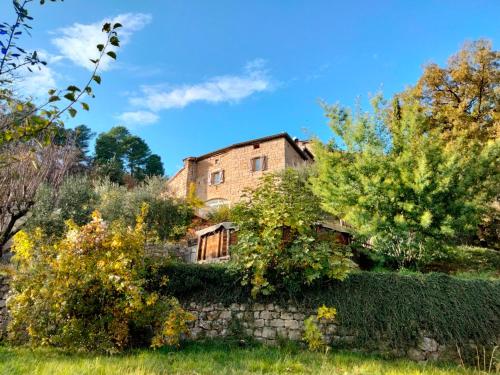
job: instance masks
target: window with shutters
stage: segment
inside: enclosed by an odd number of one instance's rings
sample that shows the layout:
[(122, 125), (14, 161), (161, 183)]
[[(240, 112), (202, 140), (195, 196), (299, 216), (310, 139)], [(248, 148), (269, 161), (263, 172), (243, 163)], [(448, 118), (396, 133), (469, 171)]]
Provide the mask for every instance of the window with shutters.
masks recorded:
[(267, 159), (265, 156), (262, 156), (258, 157), (251, 159), (251, 170), (255, 172), (256, 171), (262, 171), (267, 169)]
[(212, 185), (218, 185), (222, 183), (223, 183), (224, 177), (224, 172), (223, 170), (220, 170), (212, 172), (211, 173), (209, 177), (211, 186)]

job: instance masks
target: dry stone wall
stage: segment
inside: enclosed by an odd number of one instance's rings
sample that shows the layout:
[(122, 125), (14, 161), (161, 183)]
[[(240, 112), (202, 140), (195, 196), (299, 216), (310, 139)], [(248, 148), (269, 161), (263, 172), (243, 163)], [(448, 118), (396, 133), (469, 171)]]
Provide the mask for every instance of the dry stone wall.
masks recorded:
[(9, 288), (8, 278), (4, 276), (0, 275), (0, 339), (5, 332), (8, 318), (8, 314), (6, 305), (6, 301)]
[[(192, 339), (217, 338), (223, 338), (233, 336), (246, 336), (268, 345), (276, 345), (281, 338), (296, 341), (302, 340), (305, 318), (315, 314), (314, 310), (299, 307), (292, 305), (284, 307), (274, 303), (267, 304), (251, 303), (234, 303), (228, 306), (218, 303), (185, 302), (184, 307), (194, 315), (195, 319), (190, 325), (190, 333)], [(405, 357), (417, 361), (452, 360), (458, 361), (459, 357), (455, 347), (441, 344), (425, 332), (421, 332), (416, 344), (408, 349), (389, 349), (389, 345), (381, 338), (377, 352), (400, 357)], [(336, 321), (319, 325), (327, 342), (334, 347), (349, 347), (356, 350), (362, 350), (366, 348), (356, 346), (356, 332), (349, 331)], [(9, 290), (9, 278), (0, 275), (0, 339), (5, 335), (8, 318), (6, 301)], [(475, 351), (474, 343), (470, 342), (470, 350)], [(495, 342), (500, 342), (500, 338)]]
[[(185, 305), (186, 309), (194, 315), (195, 319), (190, 326), (190, 334), (193, 339), (216, 338), (222, 338), (230, 336), (243, 336), (250, 337), (260, 342), (270, 345), (276, 345), (280, 339), (286, 339), (296, 341), (302, 340), (304, 328), (304, 319), (316, 313), (314, 311), (294, 306), (283, 307), (276, 304), (239, 304), (235, 303), (228, 306), (221, 304), (205, 304), (192, 302)], [(399, 357), (407, 357), (415, 361), (438, 360), (456, 360), (457, 353), (455, 349), (445, 345), (441, 345), (435, 340), (422, 332), (420, 338), (415, 346), (409, 349), (401, 350), (388, 349), (388, 344), (381, 341), (377, 351)], [(354, 349), (364, 349), (355, 347), (356, 332), (350, 332), (334, 321), (334, 322), (319, 325), (326, 340), (332, 346), (350, 347)]]

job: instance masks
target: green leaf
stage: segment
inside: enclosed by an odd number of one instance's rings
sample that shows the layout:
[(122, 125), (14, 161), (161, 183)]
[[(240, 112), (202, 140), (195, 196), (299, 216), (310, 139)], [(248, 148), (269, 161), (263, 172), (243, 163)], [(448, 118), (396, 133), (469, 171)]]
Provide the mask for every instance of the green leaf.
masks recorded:
[(92, 78), (97, 84), (101, 84), (101, 77), (98, 75), (94, 75)]
[(110, 44), (114, 46), (119, 46), (119, 40), (117, 36), (114, 36), (110, 38)]
[(84, 102), (81, 102), (82, 108), (87, 111), (89, 111), (90, 108), (88, 104)]
[(59, 98), (61, 97), (57, 96), (54, 95), (49, 98), (49, 103), (53, 102), (58, 101), (61, 99)]
[(99, 44), (98, 43), (97, 48), (100, 52), (104, 49), (104, 45), (103, 44)]
[(50, 89), (48, 92), (49, 95), (54, 95), (56, 91), (55, 89)]
[(70, 116), (74, 118), (76, 116), (77, 112), (77, 110), (73, 108), (69, 108), (68, 111), (70, 115)]
[(102, 31), (105, 32), (110, 32), (111, 30), (111, 24), (109, 23), (105, 23), (102, 28)]
[(112, 58), (115, 59), (116, 59), (117, 56), (115, 52), (114, 51), (110, 51), (106, 53), (108, 54), (107, 55)]
[(122, 26), (122, 24), (120, 23), (116, 23), (113, 25), (113, 29), (121, 28)]
[(73, 91), (71, 92), (77, 91), (81, 91), (77, 86), (71, 85), (69, 87), (68, 85), (67, 91)]
[(71, 93), (66, 93), (68, 94), (64, 95), (64, 99), (65, 97), (66, 99), (71, 101), (75, 101), (75, 97), (74, 94), (70, 92)]

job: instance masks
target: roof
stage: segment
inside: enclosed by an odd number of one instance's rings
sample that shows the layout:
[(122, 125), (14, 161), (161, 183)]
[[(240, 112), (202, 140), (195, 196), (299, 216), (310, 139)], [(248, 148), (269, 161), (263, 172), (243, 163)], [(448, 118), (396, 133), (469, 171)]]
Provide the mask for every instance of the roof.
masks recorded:
[(197, 236), (201, 237), (202, 236), (206, 234), (212, 233), (222, 228), (228, 230), (232, 229), (236, 229), (236, 226), (231, 222), (223, 222), (218, 224), (217, 224), (203, 229), (196, 232)]
[(199, 161), (212, 156), (226, 152), (230, 150), (251, 145), (270, 141), (281, 138), (285, 139), (290, 143), (297, 153), (301, 156), (303, 160), (308, 160), (312, 158), (312, 154), (301, 149), (297, 143), (292, 139), (288, 133), (284, 132), (277, 134), (260, 138), (253, 139), (245, 142), (237, 143), (231, 145), (211, 152), (197, 157), (189, 157), (183, 160), (188, 160)]

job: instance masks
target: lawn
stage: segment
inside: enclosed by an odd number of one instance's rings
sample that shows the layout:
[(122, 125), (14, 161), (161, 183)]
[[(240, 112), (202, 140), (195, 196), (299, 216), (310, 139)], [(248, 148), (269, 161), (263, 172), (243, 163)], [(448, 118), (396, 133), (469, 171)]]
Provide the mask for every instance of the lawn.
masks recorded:
[(312, 353), (295, 348), (273, 348), (261, 346), (254, 346), (243, 348), (224, 342), (212, 342), (208, 343), (189, 343), (179, 350), (164, 349), (155, 351), (151, 350), (134, 351), (127, 354), (114, 356), (96, 355), (70, 354), (51, 349), (35, 349), (0, 347), (0, 374), (48, 374), (52, 375), (69, 374), (123, 374), (215, 374), (219, 375), (226, 374), (326, 374), (330, 375), (341, 374), (374, 375), (381, 374), (436, 375), (475, 374), (472, 370), (467, 371), (450, 364), (420, 364), (402, 360), (389, 360), (378, 357), (345, 352), (337, 352), (325, 354)]

